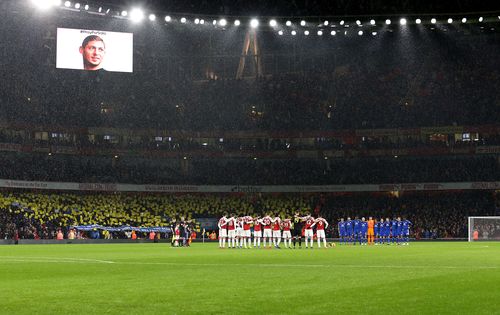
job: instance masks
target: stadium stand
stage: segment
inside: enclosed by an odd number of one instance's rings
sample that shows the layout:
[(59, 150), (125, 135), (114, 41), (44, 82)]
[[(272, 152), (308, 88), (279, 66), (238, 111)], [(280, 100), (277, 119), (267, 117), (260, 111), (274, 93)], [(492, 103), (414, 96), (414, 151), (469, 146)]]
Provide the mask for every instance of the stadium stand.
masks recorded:
[[(97, 224), (108, 226), (170, 226), (173, 219), (177, 220), (204, 218), (219, 218), (224, 212), (260, 216), (270, 212), (283, 217), (290, 217), (296, 212), (317, 214), (321, 213), (331, 224), (332, 229), (341, 217), (370, 216), (380, 218), (401, 216), (410, 219), (415, 227), (411, 234), (417, 238), (446, 238), (467, 237), (467, 216), (498, 214), (500, 195), (487, 191), (473, 192), (405, 193), (401, 195), (376, 193), (308, 194), (297, 195), (283, 194), (216, 194), (198, 195), (105, 194), (46, 193), (36, 192), (2, 192), (0, 198), (1, 213), (0, 234), (3, 238), (12, 238), (14, 231), (18, 229), (19, 237), (24, 239), (41, 238), (54, 238), (58, 229), (63, 229), (66, 234), (71, 226)], [(336, 237), (338, 231), (330, 229), (326, 232), (329, 237)], [(114, 238), (123, 238), (124, 234), (115, 233)], [(198, 223), (197, 231), (201, 231)]]
[[(420, 27), (412, 25), (400, 33), (397, 25), (377, 27), (379, 33), (330, 37), (280, 37), (270, 29), (258, 33), (264, 71), (259, 76), (248, 69), (241, 78), (236, 75), (246, 30), (210, 29), (201, 29), (172, 25), (167, 35), (147, 28), (134, 29), (134, 72), (127, 74), (56, 69), (57, 38), (54, 26), (131, 31), (128, 21), (116, 19), (110, 24), (106, 18), (65, 11), (60, 15), (33, 16), (19, 0), (0, 3), (0, 83), (0, 179), (51, 182), (192, 185), (324, 185), (491, 182), (484, 190), (472, 192), (406, 193), (393, 192), (326, 194), (269, 194), (254, 192), (235, 194), (159, 194), (26, 190), (4, 187), (0, 193), (0, 236), (10, 238), (55, 238), (60, 227), (67, 234), (71, 225), (99, 224), (110, 226), (168, 226), (172, 219), (214, 218), (226, 210), (256, 215), (271, 211), (287, 215), (296, 210), (320, 212), (330, 220), (349, 215), (408, 216), (415, 224), (414, 236), (424, 238), (465, 237), (465, 216), (497, 214), (499, 207), (496, 181), (500, 181), (500, 110), (499, 33), (492, 23), (468, 23), (460, 27), (440, 25), (437, 30), (428, 25)], [(272, 2), (256, 1), (254, 5), (233, 7), (227, 4), (199, 6), (205, 12), (238, 14), (258, 5), (269, 14), (278, 10)], [(297, 16), (307, 8), (292, 0), (279, 9)], [(348, 1), (332, 2), (325, 9), (339, 14), (351, 5)], [(369, 1), (358, 11), (366, 14), (387, 1)], [(319, 13), (319, 1), (311, 1), (306, 14)], [(170, 3), (172, 10), (186, 11), (183, 0)], [(478, 9), (477, 1), (461, 1), (461, 7)], [(438, 12), (442, 6), (437, 3), (425, 9)], [(407, 1), (408, 11), (420, 12)]]

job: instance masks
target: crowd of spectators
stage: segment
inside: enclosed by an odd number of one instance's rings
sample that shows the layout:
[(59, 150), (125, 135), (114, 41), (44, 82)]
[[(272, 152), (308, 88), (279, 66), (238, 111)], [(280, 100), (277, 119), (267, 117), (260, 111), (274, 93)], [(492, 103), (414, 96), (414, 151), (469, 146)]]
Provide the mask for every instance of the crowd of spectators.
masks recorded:
[(408, 193), (401, 196), (391, 195), (375, 195), (371, 194), (332, 196), (324, 198), (319, 202), (321, 211), (328, 214), (329, 220), (336, 220), (341, 217), (353, 216), (372, 216), (376, 219), (389, 217), (390, 219), (399, 216), (409, 219), (412, 223), (414, 236), (418, 238), (438, 238), (467, 237), (468, 229), (468, 216), (479, 216), (498, 215), (500, 211), (498, 196), (491, 192), (481, 192)]
[[(57, 144), (84, 147), (113, 147), (112, 141), (90, 141), (84, 132), (90, 128), (124, 130), (134, 136), (141, 134), (141, 129), (195, 133), (232, 131), (271, 132), (352, 130), (356, 129), (496, 125), (500, 120), (500, 80), (499, 35), (493, 30), (470, 23), (458, 27), (442, 25), (417, 27), (377, 26), (378, 36), (357, 36), (349, 29), (344, 36), (281, 36), (271, 32), (257, 32), (263, 73), (255, 74), (249, 61), (242, 78), (236, 78), (245, 33), (242, 28), (232, 31), (174, 26), (154, 31), (148, 27), (134, 29), (134, 73), (89, 72), (56, 68), (56, 25), (87, 29), (109, 29), (109, 19), (63, 13), (40, 19), (32, 18), (31, 12), (15, 9), (16, 4), (0, 4), (0, 83), (0, 125), (16, 130), (69, 129), (79, 130), (82, 139), (58, 139)], [(327, 159), (323, 157), (294, 159), (244, 158), (187, 158), (151, 159), (120, 156), (53, 155), (17, 152), (0, 154), (0, 178), (23, 180), (149, 184), (301, 185), (433, 182), (498, 181), (500, 177), (499, 161), (493, 156), (412, 157)], [(287, 213), (293, 205), (273, 197), (259, 197), (252, 201), (234, 197), (205, 196), (201, 197), (48, 194), (38, 193), (6, 193), (1, 195), (0, 228), (6, 236), (16, 232), (22, 237), (53, 237), (56, 228), (85, 223), (159, 225), (166, 224), (173, 215), (191, 216), (196, 214), (219, 215), (221, 209), (235, 208), (255, 213), (270, 209)], [(424, 235), (440, 237), (463, 235), (464, 215), (492, 212), (490, 200), (481, 193), (464, 195), (422, 196), (395, 198), (346, 198), (346, 207), (324, 200), (325, 213), (369, 210), (384, 216), (389, 208), (408, 216)], [(225, 140), (206, 149), (269, 150), (302, 149), (301, 145), (293, 147), (286, 140), (263, 140), (255, 144)], [(121, 144), (130, 148), (163, 148), (167, 150), (199, 149), (201, 143), (189, 140), (158, 143), (150, 139), (138, 144)], [(356, 147), (370, 149), (416, 147), (430, 144), (427, 139), (397, 142), (368, 139)], [(282, 10), (317, 12), (320, 7), (349, 7), (349, 0), (324, 5), (315, 0), (304, 5), (292, 0)], [(235, 4), (217, 0), (217, 4), (202, 3), (199, 7), (227, 14), (250, 9), (237, 0)], [(312, 149), (343, 149), (351, 145), (338, 141), (318, 140)], [(26, 137), (0, 133), (0, 141), (26, 145)], [(457, 142), (452, 145), (499, 144), (498, 135), (475, 142)], [(128, 21), (115, 20), (113, 31), (131, 31)], [(305, 209), (316, 209), (316, 203), (296, 201)], [(264, 8), (269, 14), (277, 4), (266, 1)], [(38, 140), (40, 145), (48, 145), (48, 140)], [(174, 2), (171, 9), (184, 5)], [(373, 4), (364, 2), (368, 11)], [(433, 145), (450, 145), (445, 141)]]
[[(13, 47), (2, 49), (0, 80), (3, 84), (0, 93), (0, 121), (26, 125), (58, 125), (82, 128), (93, 127), (138, 128), (199, 131), (226, 130), (315, 130), (416, 127), (489, 124), (499, 122), (499, 81), (498, 35), (478, 33), (471, 29), (469, 34), (423, 30), (389, 32), (382, 37), (364, 36), (325, 38), (313, 37), (284, 40), (272, 32), (259, 33), (265, 73), (256, 79), (235, 80), (244, 32), (235, 31), (233, 37), (222, 31), (211, 31), (210, 35), (188, 28), (172, 29), (168, 36), (148, 30), (138, 30), (134, 37), (134, 73), (93, 73), (55, 68), (56, 39), (52, 24), (44, 21), (20, 19), (15, 15), (6, 14), (1, 33)], [(104, 20), (95, 23), (94, 28), (106, 25)], [(22, 42), (15, 40), (20, 36), (28, 39)]]
[(113, 157), (57, 155), (26, 153), (1, 153), (0, 158), (0, 179), (71, 182), (92, 182), (146, 184), (236, 185), (314, 185), (337, 184), (375, 184), (398, 183), (492, 181), (500, 181), (500, 169), (497, 159), (493, 156), (410, 157), (331, 159), (264, 159), (242, 158), (190, 158), (150, 159), (126, 157)]
[[(490, 191), (422, 193), (406, 193), (400, 196), (386, 193), (304, 194), (198, 194), (164, 195), (142, 194), (102, 194), (31, 192), (9, 192), (3, 191), (0, 195), (0, 238), (12, 238), (16, 236), (23, 239), (43, 238), (55, 238), (59, 229), (67, 234), (72, 226), (95, 224), (111, 227), (116, 227), (126, 225), (138, 227), (167, 226), (176, 221), (194, 221), (209, 218), (216, 220), (225, 213), (229, 214), (257, 216), (269, 213), (283, 218), (290, 217), (295, 213), (311, 213), (315, 216), (320, 214), (331, 223), (327, 233), (329, 237), (337, 237), (336, 224), (340, 218), (370, 216), (376, 219), (401, 217), (409, 219), (413, 223), (412, 235), (417, 238), (454, 238), (467, 236), (467, 216), (499, 215), (500, 209), (499, 195)], [(200, 224), (196, 225), (200, 233)]]
[(500, 240), (500, 219), (474, 219), (473, 226), (471, 232), (477, 231), (478, 235), (478, 240)]
[(70, 227), (75, 226), (96, 224), (109, 227), (131, 226), (136, 227), (152, 227), (171, 226), (172, 222), (181, 221), (196, 221), (200, 217), (215, 217), (225, 212), (255, 215), (270, 211), (284, 217), (291, 215), (293, 211), (310, 212), (309, 201), (306, 197), (288, 195), (278, 196), (269, 196), (204, 195), (162, 195), (140, 194), (92, 194), (58, 193), (0, 192), (0, 237), (5, 238), (13, 238), (15, 232), (19, 238), (53, 238), (59, 229), (68, 232)]

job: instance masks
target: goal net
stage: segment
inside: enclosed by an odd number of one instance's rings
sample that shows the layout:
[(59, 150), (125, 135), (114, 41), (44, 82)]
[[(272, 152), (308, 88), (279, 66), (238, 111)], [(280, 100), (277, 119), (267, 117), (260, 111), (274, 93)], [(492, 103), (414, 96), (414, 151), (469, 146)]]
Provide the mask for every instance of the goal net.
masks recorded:
[(500, 240), (500, 216), (491, 216), (487, 217), (468, 217), (468, 242), (477, 241), (489, 241)]

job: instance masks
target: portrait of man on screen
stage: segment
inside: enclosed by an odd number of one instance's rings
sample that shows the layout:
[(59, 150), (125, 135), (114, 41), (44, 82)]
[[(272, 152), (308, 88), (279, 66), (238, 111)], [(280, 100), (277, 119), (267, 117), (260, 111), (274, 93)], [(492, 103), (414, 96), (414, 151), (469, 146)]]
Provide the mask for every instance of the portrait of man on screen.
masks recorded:
[(106, 47), (104, 42), (102, 38), (96, 35), (89, 35), (83, 40), (82, 44), (79, 49), (80, 54), (82, 55), (83, 63), (84, 70), (94, 71), (99, 70), (103, 70), (103, 63), (106, 51)]

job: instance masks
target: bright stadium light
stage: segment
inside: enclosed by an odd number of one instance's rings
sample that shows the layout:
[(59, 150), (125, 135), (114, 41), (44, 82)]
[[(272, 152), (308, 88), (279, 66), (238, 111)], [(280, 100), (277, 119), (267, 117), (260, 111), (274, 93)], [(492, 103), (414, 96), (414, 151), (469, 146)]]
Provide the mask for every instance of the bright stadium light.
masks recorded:
[(324, 26), (328, 26), (329, 25), (329, 21), (327, 20), (325, 20), (323, 24)]
[(204, 19), (200, 19), (199, 23), (202, 25), (204, 25), (205, 22)]
[(197, 17), (194, 21), (194, 24), (199, 24), (200, 21)]
[(137, 23), (142, 21), (144, 18), (144, 13), (141, 9), (137, 8), (133, 8), (130, 13), (130, 17), (132, 21)]
[(269, 25), (272, 27), (276, 27), (277, 25), (277, 21), (273, 19), (269, 21)]
[(164, 19), (165, 21), (166, 22), (171, 22), (171, 17), (167, 15), (167, 17), (166, 15)]
[(358, 31), (358, 35), (361, 36), (363, 35), (363, 31), (359, 30), (361, 31)]
[(121, 16), (126, 17), (128, 14), (129, 13), (125, 10), (124, 9), (121, 13)]
[(344, 25), (345, 21), (344, 23), (344, 20), (341, 20), (340, 23), (340, 25)]
[(419, 18), (418, 17), (415, 21), (416, 24), (421, 24), (421, 19)]
[(448, 18), (447, 22), (450, 24), (453, 23), (453, 19), (452, 18)]
[(483, 20), (483, 17), (479, 17), (478, 21), (479, 19), (479, 22), (483, 22), (484, 18)]
[(319, 30), (317, 33), (318, 36), (322, 36), (323, 35), (323, 31)]
[(103, 9), (101, 8), (103, 7), (99, 7), (98, 10), (99, 13), (101, 13)]
[(86, 11), (89, 10), (89, 6), (87, 3), (84, 7), (84, 8)]
[(188, 20), (184, 17), (183, 16), (180, 20), (181, 23), (185, 24), (187, 21)]
[(463, 22), (461, 23), (466, 23), (467, 21), (468, 20), (464, 17), (464, 19), (463, 17), (461, 21)]
[(308, 30), (307, 29), (304, 33), (305, 36), (308, 36), (310, 34)]
[(407, 20), (405, 18), (401, 18), (400, 21), (400, 25), (406, 25), (407, 24)]
[(431, 21), (432, 24), (436, 24), (437, 20), (434, 18), (432, 18)]
[(81, 6), (80, 3), (76, 3), (75, 5), (75, 9), (80, 9)]
[(150, 21), (155, 21), (156, 19), (156, 18), (155, 14), (150, 14), (148, 18), (149, 18)]
[(65, 1), (64, 5), (66, 6), (64, 7), (70, 7), (71, 6), (71, 2), (69, 1)]
[(235, 26), (239, 26), (241, 24), (240, 20), (235, 20), (234, 23)]
[(286, 26), (291, 26), (292, 24), (292, 22), (288, 20), (287, 22), (286, 20)]
[(292, 36), (295, 36), (296, 35), (296, 31), (294, 30), (292, 30), (291, 33)]
[(110, 9), (108, 8), (105, 13), (108, 14), (110, 13)]
[(215, 26), (217, 24), (217, 20), (214, 19), (212, 22), (213, 25)]
[(56, 5), (55, 4), (52, 0), (31, 0), (32, 4), (36, 6), (37, 8), (41, 10), (45, 10), (49, 9), (52, 5)]
[(300, 24), (301, 26), (305, 26), (306, 25), (306, 21), (305, 20), (301, 20)]
[(385, 22), (386, 25), (390, 25), (391, 24), (391, 20), (390, 19), (386, 19)]
[(377, 34), (376, 30), (375, 32), (374, 30), (372, 33), (373, 36), (376, 36)]
[(356, 20), (356, 24), (359, 25), (361, 25), (361, 21), (360, 20)]
[(374, 19), (371, 19), (370, 22), (371, 25), (375, 25), (375, 23), (376, 23)]
[(219, 20), (219, 25), (224, 27), (225, 26), (227, 25), (227, 20), (223, 18)]
[(258, 20), (254, 18), (254, 20), (253, 18), (250, 22), (250, 26), (253, 28), (257, 28), (259, 26), (259, 22)]
[(283, 31), (281, 30), (279, 31), (278, 32), (278, 33), (280, 36), (283, 35)]
[(333, 36), (337, 35), (336, 34), (336, 31), (333, 30), (329, 33)]

